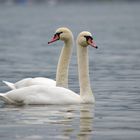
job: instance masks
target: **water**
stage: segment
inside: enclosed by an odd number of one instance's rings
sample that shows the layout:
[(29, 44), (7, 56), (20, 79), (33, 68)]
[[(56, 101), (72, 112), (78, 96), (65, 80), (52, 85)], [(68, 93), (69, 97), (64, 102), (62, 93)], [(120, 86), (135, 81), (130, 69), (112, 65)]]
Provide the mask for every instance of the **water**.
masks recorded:
[[(49, 106), (13, 106), (5, 105), (0, 101), (0, 139), (3, 140), (15, 139), (30, 140), (47, 140), (51, 139), (58, 140), (76, 139), (91, 140), (93, 139), (98, 140), (133, 140), (131, 139), (140, 140), (140, 104), (139, 106), (140, 100), (140, 65), (139, 61), (140, 51), (140, 19), (139, 15), (140, 11), (140, 2), (106, 2), (102, 3), (94, 3), (60, 4), (50, 3), (50, 5), (21, 5), (5, 4), (0, 5), (0, 81), (5, 80), (14, 82), (26, 77), (32, 77), (41, 76), (55, 79), (55, 73), (57, 62), (63, 43), (61, 42), (57, 42), (50, 46), (47, 45), (48, 39), (49, 41), (57, 27), (66, 26), (72, 29), (75, 38), (80, 31), (87, 30), (93, 33), (96, 42), (99, 47), (98, 51), (90, 47), (90, 75), (92, 87), (96, 98), (96, 105), (73, 105), (57, 106), (53, 105)], [(74, 49), (72, 60), (70, 65), (69, 88), (78, 93), (79, 91), (77, 73), (76, 50)], [(5, 92), (9, 90), (1, 81), (0, 84), (0, 92)]]

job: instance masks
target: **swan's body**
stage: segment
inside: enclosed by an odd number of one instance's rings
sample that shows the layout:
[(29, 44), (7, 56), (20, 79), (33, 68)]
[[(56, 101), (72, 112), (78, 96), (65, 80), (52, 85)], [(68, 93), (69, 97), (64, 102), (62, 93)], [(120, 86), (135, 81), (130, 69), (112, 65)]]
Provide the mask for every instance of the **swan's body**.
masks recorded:
[(1, 99), (7, 104), (12, 104), (19, 105), (30, 104), (34, 105), (35, 104), (41, 105), (42, 104), (71, 104), (80, 103), (81, 101), (81, 99), (79, 95), (74, 93), (74, 92), (68, 89), (61, 87), (49, 87), (49, 88), (44, 85), (34, 85), (32, 86), (26, 87), (18, 89), (12, 90), (9, 92), (5, 94), (0, 94), (0, 99)]
[(67, 28), (66, 27), (62, 27), (57, 29), (54, 36), (50, 42), (48, 42), (49, 44), (58, 40), (60, 40), (64, 41), (64, 47), (62, 49), (59, 59), (57, 67), (56, 77), (56, 81), (48, 78), (42, 77), (30, 78), (26, 78), (19, 81), (15, 83), (11, 83), (6, 81), (3, 81), (6, 85), (12, 89), (16, 89), (30, 86), (35, 85), (46, 85), (48, 87), (56, 86), (60, 86), (63, 87), (68, 88), (68, 72), (70, 60), (71, 55), (72, 51), (73, 41), (73, 35), (71, 31)]
[(8, 104), (67, 104), (86, 103), (94, 103), (95, 101), (90, 85), (89, 78), (88, 58), (87, 46), (90, 45), (94, 47), (96, 47), (94, 43), (93, 45), (91, 34), (88, 32), (81, 32), (77, 38), (77, 42), (78, 66), (79, 75), (80, 85), (80, 95), (79, 95), (72, 91), (68, 89), (61, 87), (52, 87), (48, 88), (47, 86), (43, 85), (36, 85), (13, 90), (8, 92), (5, 94), (0, 94), (0, 98)]
[(30, 86), (35, 85), (45, 85), (49, 87), (56, 86), (56, 81), (53, 80), (48, 78), (41, 77), (38, 77), (34, 78), (26, 78), (19, 81), (15, 83), (12, 83), (5, 81), (2, 82), (4, 83), (9, 87), (12, 89), (17, 89)]

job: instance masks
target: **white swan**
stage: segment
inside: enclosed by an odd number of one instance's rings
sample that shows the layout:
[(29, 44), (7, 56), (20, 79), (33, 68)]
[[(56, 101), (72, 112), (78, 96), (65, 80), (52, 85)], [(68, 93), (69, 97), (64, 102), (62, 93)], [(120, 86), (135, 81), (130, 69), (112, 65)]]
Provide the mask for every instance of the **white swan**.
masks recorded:
[(48, 44), (49, 44), (58, 40), (60, 40), (64, 41), (64, 45), (65, 44), (61, 52), (57, 67), (56, 77), (56, 81), (53, 80), (48, 78), (42, 77), (30, 78), (26, 78), (19, 81), (15, 83), (11, 83), (6, 81), (2, 81), (12, 89), (16, 89), (24, 87), (26, 87), (34, 85), (47, 85), (49, 87), (55, 86), (59, 86), (63, 87), (68, 88), (68, 72), (70, 60), (71, 55), (72, 51), (73, 41), (73, 35), (71, 31), (67, 28), (66, 27), (62, 27), (57, 29), (54, 36)]
[(0, 98), (8, 104), (53, 104), (67, 104), (86, 103), (94, 103), (95, 101), (90, 85), (89, 76), (88, 57), (88, 53), (87, 46), (90, 45), (96, 48), (98, 48), (97, 47), (93, 41), (93, 39), (91, 33), (84, 31), (79, 34), (77, 38), (77, 45), (78, 65), (79, 76), (80, 86), (80, 95), (79, 95), (72, 91), (68, 89), (61, 87), (48, 87), (44, 85), (36, 85), (22, 88), (18, 89), (12, 90), (4, 94), (0, 94)]

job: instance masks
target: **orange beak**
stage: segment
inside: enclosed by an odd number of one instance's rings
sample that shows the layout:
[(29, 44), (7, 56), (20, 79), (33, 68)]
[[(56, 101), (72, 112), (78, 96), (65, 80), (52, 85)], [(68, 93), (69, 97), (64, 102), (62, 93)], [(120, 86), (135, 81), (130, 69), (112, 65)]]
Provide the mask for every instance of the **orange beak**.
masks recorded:
[(89, 45), (97, 49), (99, 47), (97, 46), (96, 45), (96, 44), (90, 37), (87, 42), (88, 42)]
[(59, 35), (57, 34), (55, 34), (53, 38), (48, 42), (48, 44), (52, 43), (58, 40), (59, 40)]

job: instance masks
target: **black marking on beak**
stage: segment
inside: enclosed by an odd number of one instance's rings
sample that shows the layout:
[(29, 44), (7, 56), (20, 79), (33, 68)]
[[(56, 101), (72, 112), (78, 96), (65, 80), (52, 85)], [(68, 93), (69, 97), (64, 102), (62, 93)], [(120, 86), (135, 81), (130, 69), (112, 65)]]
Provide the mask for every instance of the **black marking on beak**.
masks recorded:
[(60, 36), (60, 34), (64, 33), (62, 32), (58, 32), (54, 34), (54, 37), (58, 36), (59, 38)]
[(88, 42), (89, 39), (93, 40), (93, 37), (89, 36), (84, 36)]

